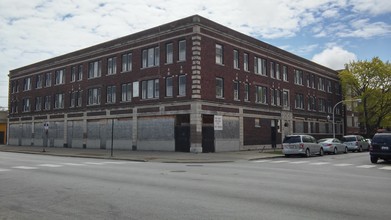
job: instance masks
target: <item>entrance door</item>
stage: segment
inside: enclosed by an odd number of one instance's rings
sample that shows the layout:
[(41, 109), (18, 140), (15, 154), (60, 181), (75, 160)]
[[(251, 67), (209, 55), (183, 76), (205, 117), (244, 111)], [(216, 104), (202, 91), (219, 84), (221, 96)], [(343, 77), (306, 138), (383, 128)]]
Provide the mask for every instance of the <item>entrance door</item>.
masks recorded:
[(215, 144), (214, 125), (214, 116), (212, 115), (203, 115), (202, 118), (203, 125), (202, 126), (202, 145), (203, 153), (215, 152)]
[(1, 131), (0, 134), (0, 144), (6, 144), (4, 143), (5, 141), (5, 132)]
[(180, 152), (190, 152), (190, 126), (175, 126), (175, 151)]

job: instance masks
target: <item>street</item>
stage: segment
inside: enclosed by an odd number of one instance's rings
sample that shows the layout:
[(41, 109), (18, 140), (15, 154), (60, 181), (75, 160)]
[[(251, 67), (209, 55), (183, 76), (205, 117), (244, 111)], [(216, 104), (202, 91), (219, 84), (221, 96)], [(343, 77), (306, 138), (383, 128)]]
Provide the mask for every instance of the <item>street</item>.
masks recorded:
[(0, 219), (138, 219), (142, 220), (157, 219), (309, 219), (388, 219), (391, 215), (391, 164), (382, 162), (376, 165), (370, 164), (368, 152), (305, 158), (296, 157), (290, 158), (279, 158), (249, 161), (240, 161), (229, 163), (196, 163), (192, 164), (143, 162), (65, 157), (0, 152)]

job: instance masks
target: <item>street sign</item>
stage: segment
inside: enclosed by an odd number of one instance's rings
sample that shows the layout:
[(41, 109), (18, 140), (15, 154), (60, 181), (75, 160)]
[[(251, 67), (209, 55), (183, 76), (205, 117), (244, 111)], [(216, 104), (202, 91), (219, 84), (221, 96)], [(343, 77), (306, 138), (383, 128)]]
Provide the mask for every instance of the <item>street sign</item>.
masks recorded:
[(214, 130), (223, 130), (223, 116), (217, 115), (215, 115), (214, 118)]

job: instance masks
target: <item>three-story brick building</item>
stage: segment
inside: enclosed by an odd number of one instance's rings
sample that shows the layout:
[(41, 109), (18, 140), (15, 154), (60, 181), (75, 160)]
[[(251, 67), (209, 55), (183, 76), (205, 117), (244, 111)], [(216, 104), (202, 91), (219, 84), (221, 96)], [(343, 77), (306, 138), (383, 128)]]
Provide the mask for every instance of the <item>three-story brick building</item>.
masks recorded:
[[(106, 149), (112, 146), (116, 149), (206, 152), (243, 150), (279, 144), (285, 135), (295, 133), (309, 133), (317, 137), (330, 136), (332, 124), (326, 117), (332, 114), (332, 108), (342, 97), (337, 72), (196, 15), (147, 30), (10, 71), (9, 112), (9, 145), (34, 145), (55, 147), (96, 148)], [(341, 108), (336, 108), (336, 132), (341, 135)]]

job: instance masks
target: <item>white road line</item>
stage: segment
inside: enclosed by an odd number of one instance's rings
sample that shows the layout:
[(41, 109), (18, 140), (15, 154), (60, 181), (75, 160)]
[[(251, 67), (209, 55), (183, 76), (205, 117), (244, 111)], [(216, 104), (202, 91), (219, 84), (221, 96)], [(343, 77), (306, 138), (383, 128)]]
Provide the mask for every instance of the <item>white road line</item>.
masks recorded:
[(382, 167), (378, 169), (385, 170), (391, 170), (391, 166), (386, 166), (388, 167)]
[(102, 163), (106, 164), (115, 164), (120, 165), (125, 164), (136, 163), (140, 163), (142, 162), (134, 161), (109, 161), (105, 162)]
[(268, 162), (271, 160), (255, 160), (252, 162), (261, 163)]
[(343, 167), (346, 166), (351, 166), (354, 164), (347, 164), (341, 163), (343, 164), (334, 164), (333, 166)]
[(285, 160), (275, 160), (277, 161), (272, 161), (269, 163), (286, 163), (290, 161)]
[(309, 163), (309, 161), (297, 161), (293, 162), (289, 162), (292, 164), (300, 164)]
[(85, 162), (82, 164), (91, 165), (103, 165), (106, 163), (102, 162)]
[(63, 165), (72, 166), (85, 166), (85, 164), (73, 163), (62, 163)]
[(52, 164), (40, 164), (37, 166), (46, 167), (51, 167), (52, 168), (61, 167), (64, 165)]
[(1, 172), (11, 171), (9, 169), (0, 169), (0, 173)]
[(373, 168), (377, 166), (375, 165), (363, 165), (359, 166), (355, 166), (358, 168)]
[(328, 162), (319, 162), (315, 163), (310, 163), (310, 165), (322, 165), (331, 164)]
[(11, 167), (17, 169), (23, 169), (28, 170), (39, 169), (36, 167), (22, 166), (13, 166), (15, 167)]

